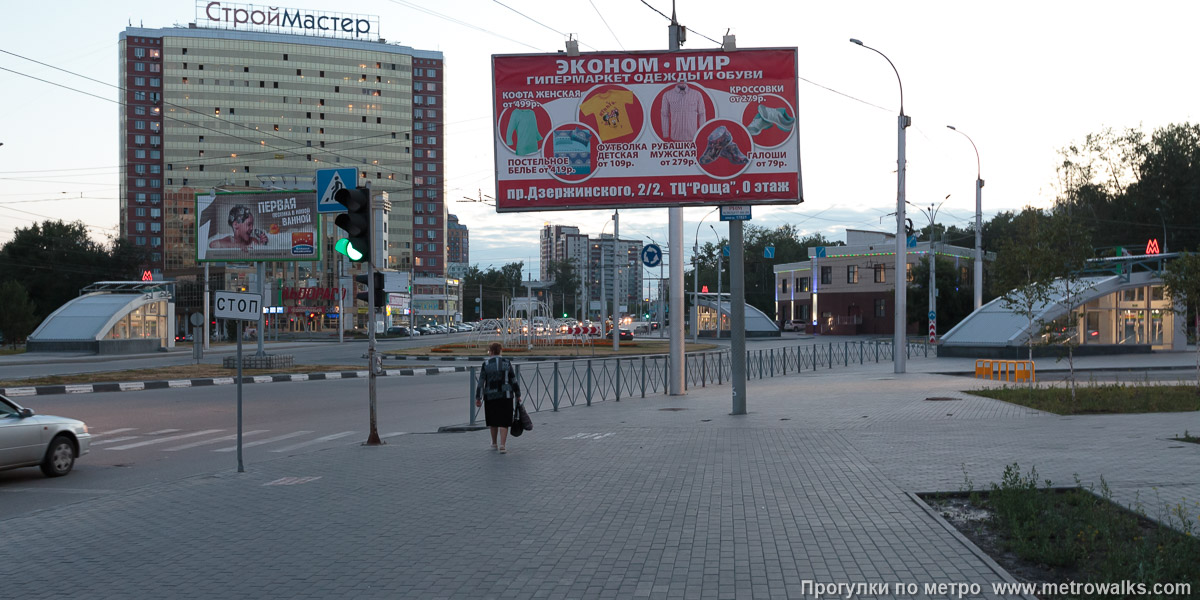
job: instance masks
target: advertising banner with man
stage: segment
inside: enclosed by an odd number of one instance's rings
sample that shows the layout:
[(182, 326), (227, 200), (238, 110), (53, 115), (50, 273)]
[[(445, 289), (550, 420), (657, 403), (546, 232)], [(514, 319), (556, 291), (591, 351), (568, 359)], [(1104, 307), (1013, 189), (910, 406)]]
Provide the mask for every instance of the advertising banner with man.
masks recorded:
[(796, 48), (665, 52), (504, 55), (493, 55), (495, 148), (497, 179), (497, 208), (498, 212), (705, 205), (726, 202), (741, 204), (793, 204), (803, 201), (800, 170)]
[(314, 190), (290, 191), (238, 192), (196, 195), (197, 235), (197, 260), (203, 262), (306, 261), (316, 261), (320, 259), (319, 221)]

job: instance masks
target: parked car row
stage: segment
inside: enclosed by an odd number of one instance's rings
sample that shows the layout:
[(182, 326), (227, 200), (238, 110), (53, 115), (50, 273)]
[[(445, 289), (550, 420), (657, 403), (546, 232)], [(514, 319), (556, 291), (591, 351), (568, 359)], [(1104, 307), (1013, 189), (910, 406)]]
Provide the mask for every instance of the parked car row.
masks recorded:
[(385, 335), (399, 337), (414, 337), (424, 335), (430, 335), (448, 333), (460, 333), (472, 331), (473, 327), (468, 324), (463, 323), (446, 326), (448, 325), (435, 324), (412, 327), (408, 326), (391, 326), (387, 328)]

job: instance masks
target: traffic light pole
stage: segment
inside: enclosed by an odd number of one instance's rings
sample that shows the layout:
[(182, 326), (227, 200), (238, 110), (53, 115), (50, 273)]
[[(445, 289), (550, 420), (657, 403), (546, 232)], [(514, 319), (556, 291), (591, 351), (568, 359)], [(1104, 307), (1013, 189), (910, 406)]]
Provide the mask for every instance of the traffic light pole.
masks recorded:
[(381, 369), (376, 351), (376, 318), (374, 302), (375, 294), (375, 274), (374, 253), (373, 248), (368, 250), (367, 270), (368, 300), (368, 358), (369, 368), (368, 381), (370, 429), (368, 439), (364, 445), (371, 446), (383, 444), (378, 434), (377, 421), (377, 373)]

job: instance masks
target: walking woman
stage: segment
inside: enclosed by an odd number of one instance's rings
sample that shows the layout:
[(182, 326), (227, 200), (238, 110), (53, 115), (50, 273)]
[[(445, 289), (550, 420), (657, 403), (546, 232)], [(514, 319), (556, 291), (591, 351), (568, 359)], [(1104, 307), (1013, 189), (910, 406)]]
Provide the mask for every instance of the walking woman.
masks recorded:
[[(509, 359), (501, 357), (502, 346), (499, 342), (490, 344), (488, 349), (489, 357), (481, 369), (480, 383), (476, 388), (476, 407), (484, 407), (486, 425), (490, 428), (491, 438), (491, 449), (506, 454), (506, 442), (514, 414), (514, 400), (519, 401), (521, 397), (518, 379)], [(499, 445), (496, 444), (499, 433)]]

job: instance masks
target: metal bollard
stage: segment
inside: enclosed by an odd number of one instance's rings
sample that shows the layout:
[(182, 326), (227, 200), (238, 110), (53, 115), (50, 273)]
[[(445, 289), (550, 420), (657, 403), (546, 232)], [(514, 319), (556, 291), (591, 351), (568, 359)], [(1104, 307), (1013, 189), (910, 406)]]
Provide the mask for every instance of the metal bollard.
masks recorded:
[(476, 422), (477, 414), (475, 404), (474, 405), (475, 400), (477, 381), (476, 367), (473, 366), (469, 368), (470, 374), (470, 384), (468, 397), (469, 399), (469, 424), (473, 426)]
[(646, 389), (646, 360), (645, 356), (641, 356), (641, 396), (644, 400)]
[(552, 400), (553, 412), (558, 412), (560, 400), (559, 395), (559, 386), (560, 382), (559, 367), (558, 361), (554, 361), (553, 368), (553, 395)]
[(586, 362), (587, 363), (586, 382), (585, 396), (586, 400), (586, 405), (590, 407), (592, 402), (593, 387), (592, 384), (593, 379), (592, 368), (592, 362), (589, 358)]
[(621, 378), (621, 359), (617, 357), (616, 361), (615, 374), (615, 385), (614, 383), (615, 391), (615, 402), (620, 402)]

